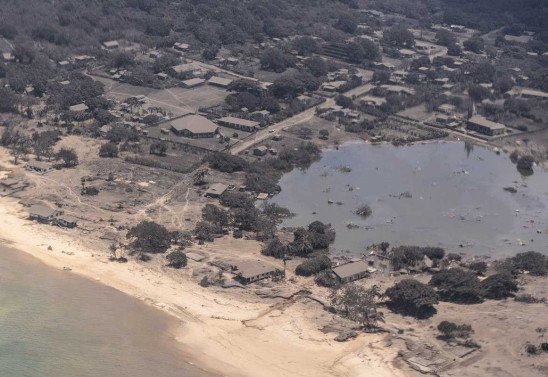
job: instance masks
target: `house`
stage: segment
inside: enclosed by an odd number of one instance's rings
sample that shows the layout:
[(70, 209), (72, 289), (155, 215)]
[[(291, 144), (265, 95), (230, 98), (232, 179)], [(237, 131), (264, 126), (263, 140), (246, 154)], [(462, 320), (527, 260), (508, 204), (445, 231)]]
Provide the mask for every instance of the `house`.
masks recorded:
[(77, 225), (77, 220), (75, 217), (64, 215), (58, 215), (53, 219), (53, 223), (58, 226), (66, 228), (75, 228)]
[(402, 83), (403, 83), (405, 79), (407, 76), (407, 72), (406, 72), (402, 70), (397, 70), (391, 73), (390, 80), (391, 81), (397, 84)]
[(105, 41), (103, 44), (104, 47), (109, 50), (113, 50), (118, 48), (119, 46), (119, 45), (118, 41), (114, 41), (114, 40), (112, 41)]
[(191, 75), (195, 77), (201, 76), (205, 74), (207, 70), (199, 64), (195, 62), (190, 62), (192, 63), (186, 63), (171, 67), (177, 74), (186, 75)]
[(170, 77), (165, 73), (160, 73), (156, 74), (156, 77), (160, 80), (164, 81), (168, 79)]
[(31, 161), (33, 162), (28, 162), (25, 166), (26, 170), (40, 174), (45, 174), (53, 170), (51, 166), (51, 165), (48, 164), (44, 162), (38, 161)]
[(225, 78), (214, 76), (208, 80), (208, 84), (210, 85), (217, 86), (223, 88), (228, 88), (228, 87), (233, 81), (234, 80)]
[(369, 266), (366, 262), (359, 260), (361, 261), (353, 262), (336, 267), (331, 270), (336, 276), (340, 283), (345, 283), (357, 280), (366, 277), (368, 274), (368, 270)]
[(256, 198), (258, 200), (267, 200), (269, 198), (269, 194), (267, 193), (259, 193)]
[(189, 44), (184, 43), (176, 42), (173, 47), (177, 50), (183, 52), (185, 52), (189, 50), (190, 48)]
[(500, 135), (505, 133), (506, 127), (502, 124), (491, 121), (481, 116), (476, 115), (471, 118), (467, 120), (467, 129), (471, 130), (490, 136)]
[(219, 127), (214, 123), (205, 117), (198, 115), (191, 114), (175, 119), (170, 122), (171, 130), (177, 135), (192, 138), (213, 138), (218, 131)]
[(69, 110), (72, 112), (83, 112), (88, 110), (88, 106), (83, 103), (75, 105), (69, 107)]
[(6, 52), (2, 54), (2, 56), (3, 60), (7, 62), (11, 62), (15, 61), (15, 56), (10, 52)]
[(401, 49), (398, 51), (401, 57), (407, 59), (413, 59), (417, 56), (417, 52), (409, 49)]
[(255, 132), (259, 128), (260, 124), (257, 122), (249, 120), (232, 117), (224, 117), (217, 120), (217, 123), (222, 126), (235, 129), (240, 130), (247, 132)]
[(456, 108), (454, 105), (450, 104), (442, 104), (437, 107), (437, 110), (442, 113), (448, 115), (452, 115), (456, 113)]
[(209, 187), (204, 195), (204, 196), (212, 198), (218, 198), (228, 189), (228, 185), (227, 185), (220, 183), (216, 183), (214, 184), (213, 184)]
[(258, 156), (264, 156), (267, 154), (268, 150), (269, 149), (265, 146), (260, 146), (253, 149), (253, 155)]
[(413, 95), (415, 94), (415, 90), (411, 88), (403, 87), (405, 86), (393, 85), (381, 85), (381, 88), (385, 90), (390, 93), (399, 94)]
[(527, 98), (531, 98), (544, 100), (548, 99), (548, 93), (547, 93), (543, 91), (526, 88), (523, 88), (520, 92), (521, 97)]
[(44, 205), (32, 205), (29, 209), (29, 218), (32, 220), (36, 220), (40, 222), (48, 223), (54, 220), (57, 216), (61, 215), (59, 211), (52, 209)]
[(182, 82), (182, 86), (187, 89), (196, 87), (201, 85), (206, 82), (205, 81), (205, 80), (201, 78), (194, 78), (192, 79), (186, 80)]
[(329, 92), (336, 92), (340, 90), (346, 83), (346, 81), (329, 81), (331, 82), (323, 83), (321, 87), (322, 89), (323, 90)]
[(241, 262), (237, 262), (234, 272), (236, 276), (236, 280), (240, 281), (243, 284), (247, 284), (271, 277), (277, 274), (281, 273), (281, 271), (275, 267), (264, 264), (258, 261), (243, 261)]
[(23, 190), (28, 186), (28, 183), (22, 180), (21, 180), (14, 178), (5, 178), (7, 179), (0, 180), (0, 190), (1, 196), (5, 196), (10, 195)]
[(518, 36), (512, 35), (504, 35), (504, 39), (509, 42), (521, 43), (524, 44), (529, 43), (532, 38), (531, 36), (527, 35), (522, 35)]
[(360, 98), (360, 102), (366, 106), (375, 108), (379, 107), (387, 102), (385, 98), (381, 97), (369, 96), (364, 96)]

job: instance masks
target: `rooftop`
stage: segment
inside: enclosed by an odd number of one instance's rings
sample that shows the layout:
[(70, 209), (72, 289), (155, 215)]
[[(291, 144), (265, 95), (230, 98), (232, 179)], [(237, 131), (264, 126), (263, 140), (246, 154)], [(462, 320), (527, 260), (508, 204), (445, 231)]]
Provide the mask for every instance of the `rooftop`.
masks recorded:
[(202, 133), (215, 133), (219, 127), (214, 123), (205, 117), (198, 115), (191, 114), (180, 118), (172, 120), (170, 124), (172, 128), (179, 132), (186, 130), (190, 132), (195, 134)]
[(213, 84), (222, 86), (226, 86), (230, 85), (233, 81), (232, 79), (222, 78), (223, 77), (212, 76), (208, 81), (209, 84)]
[(69, 107), (69, 110), (75, 112), (80, 112), (88, 110), (88, 106), (83, 103), (75, 105)]
[(276, 271), (277, 267), (267, 265), (257, 261), (243, 261), (237, 263), (237, 271), (236, 271), (238, 275), (245, 279), (250, 278), (267, 273), (271, 273)]
[(501, 129), (505, 129), (505, 125), (495, 122), (491, 121), (481, 116), (476, 115), (469, 119), (468, 122), (472, 123), (488, 128), (492, 130)]
[(45, 217), (45, 218), (53, 216), (57, 213), (57, 211), (48, 207), (44, 205), (32, 205), (29, 209), (29, 214), (34, 216)]
[(227, 123), (244, 126), (249, 127), (258, 127), (259, 123), (254, 121), (243, 119), (232, 117), (225, 117), (217, 119), (220, 122)]

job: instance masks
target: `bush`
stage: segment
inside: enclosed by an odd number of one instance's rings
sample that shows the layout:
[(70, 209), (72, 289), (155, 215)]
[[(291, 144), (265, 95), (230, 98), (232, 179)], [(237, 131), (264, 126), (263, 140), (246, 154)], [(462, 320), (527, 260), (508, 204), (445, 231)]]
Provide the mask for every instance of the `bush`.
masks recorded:
[(534, 160), (532, 156), (527, 155), (519, 158), (517, 162), (517, 169), (521, 171), (528, 172), (529, 172), (533, 171), (532, 167), (533, 167)]
[(511, 259), (513, 267), (519, 271), (528, 271), (532, 275), (539, 276), (543, 276), (547, 274), (548, 270), (548, 258), (544, 255), (538, 252), (532, 251), (527, 251), (529, 252), (519, 253)]
[(442, 260), (445, 255), (445, 251), (443, 248), (435, 247), (422, 247), (420, 249), (425, 256), (432, 260)]
[(516, 295), (514, 298), (515, 301), (520, 302), (531, 304), (540, 303), (545, 303), (547, 299), (542, 298), (538, 298), (530, 294), (522, 294), (520, 295)]
[(450, 261), (460, 261), (462, 260), (462, 256), (460, 254), (454, 253), (450, 253), (448, 254), (447, 255), (447, 260)]
[(69, 167), (73, 167), (77, 165), (78, 165), (78, 156), (75, 151), (74, 149), (66, 148), (61, 148), (57, 154), (56, 157), (59, 159), (63, 160), (63, 165), (68, 168)]
[(185, 254), (181, 251), (175, 251), (171, 253), (169, 253), (165, 258), (169, 261), (168, 266), (171, 267), (178, 269), (187, 265), (187, 258)]
[(460, 338), (468, 338), (473, 331), (472, 326), (467, 324), (459, 325), (455, 323), (447, 321), (442, 321), (437, 327), (438, 331), (447, 339)]
[(356, 209), (356, 214), (365, 218), (369, 217), (372, 213), (372, 210), (370, 206), (366, 205), (362, 205)]
[(300, 264), (296, 268), (295, 273), (300, 276), (310, 276), (318, 273), (331, 267), (331, 261), (327, 255), (322, 255), (313, 257), (306, 260)]
[(111, 142), (110, 142), (103, 144), (100, 148), (99, 152), (99, 156), (103, 158), (113, 158), (118, 157), (118, 147), (115, 143)]
[(322, 271), (321, 271), (316, 275), (315, 282), (319, 286), (331, 288), (336, 286), (338, 285), (338, 281), (334, 274), (330, 271), (324, 270)]
[(518, 291), (518, 287), (510, 274), (499, 273), (488, 277), (480, 283), (480, 287), (483, 295), (485, 298), (494, 299), (504, 299), (511, 296)]
[(220, 203), (224, 206), (231, 208), (249, 208), (254, 207), (254, 202), (252, 198), (247, 194), (242, 192), (230, 191), (226, 191), (221, 195), (220, 199)]
[(478, 278), (475, 273), (458, 268), (443, 270), (433, 275), (429, 283), (429, 285), (436, 287), (442, 300), (457, 303), (461, 303), (470, 304), (482, 302), (481, 294), (480, 283)]
[(167, 144), (163, 142), (153, 142), (150, 146), (150, 154), (152, 154), (160, 156), (165, 156), (168, 148)]
[(389, 297), (390, 301), (389, 305), (393, 310), (420, 318), (428, 317), (435, 313), (433, 305), (438, 303), (438, 294), (429, 286), (412, 279), (404, 279), (393, 286), (386, 291), (386, 295)]
[(414, 266), (424, 259), (423, 253), (419, 249), (421, 248), (412, 246), (411, 247), (405, 246), (400, 246), (392, 250), (390, 257), (390, 261), (394, 270), (400, 270), (400, 269)]
[(473, 262), (468, 265), (468, 268), (473, 271), (477, 274), (479, 275), (483, 275), (486, 273), (487, 269), (487, 263), (483, 261), (476, 261), (478, 262)]
[(248, 164), (243, 158), (225, 153), (215, 153), (208, 156), (206, 160), (209, 164), (210, 167), (216, 170), (227, 173), (231, 173), (239, 171), (246, 169)]
[(214, 224), (204, 221), (202, 221), (197, 223), (194, 230), (194, 234), (198, 240), (202, 241), (213, 242), (216, 236), (222, 234), (222, 229), (218, 226)]
[(287, 252), (287, 247), (282, 244), (278, 237), (275, 237), (267, 241), (267, 242), (261, 251), (262, 255), (269, 256), (279, 259), (283, 259)]

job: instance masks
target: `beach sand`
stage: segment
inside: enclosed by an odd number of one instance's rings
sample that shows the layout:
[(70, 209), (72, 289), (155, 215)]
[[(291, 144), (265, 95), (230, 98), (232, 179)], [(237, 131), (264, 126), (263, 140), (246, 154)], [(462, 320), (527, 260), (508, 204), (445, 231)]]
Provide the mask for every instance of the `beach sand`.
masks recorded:
[[(334, 335), (321, 333), (307, 317), (307, 308), (303, 305), (293, 305), (282, 310), (272, 311), (268, 303), (233, 300), (232, 296), (201, 287), (193, 281), (181, 281), (133, 260), (123, 264), (108, 262), (108, 250), (97, 250), (84, 239), (76, 239), (84, 236), (74, 231), (34, 223), (26, 219), (27, 211), (15, 198), (0, 198), (0, 242), (18, 250), (25, 252), (56, 268), (71, 267), (70, 273), (75, 273), (100, 282), (139, 299), (168, 313), (180, 320), (180, 326), (174, 330), (174, 335), (181, 346), (182, 358), (215, 374), (230, 376), (405, 376), (393, 363), (397, 351), (382, 346), (383, 335), (362, 334), (348, 342), (340, 343), (333, 340)], [(5, 155), (1, 162), (4, 166), (8, 166)]]

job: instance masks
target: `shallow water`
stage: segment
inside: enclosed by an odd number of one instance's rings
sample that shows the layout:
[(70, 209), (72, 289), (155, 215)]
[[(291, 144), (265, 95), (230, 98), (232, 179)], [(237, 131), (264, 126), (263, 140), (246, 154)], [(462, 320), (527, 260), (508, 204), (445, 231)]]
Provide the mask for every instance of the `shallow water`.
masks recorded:
[[(438, 142), (396, 147), (390, 145), (348, 144), (337, 150), (324, 151), (321, 159), (305, 171), (296, 170), (284, 176), (280, 182), (283, 191), (271, 200), (290, 209), (297, 215), (284, 222), (284, 226), (304, 226), (315, 220), (331, 223), (337, 232), (334, 250), (348, 250), (359, 255), (367, 245), (386, 241), (395, 245), (420, 245), (441, 246), (450, 251), (490, 255), (494, 257), (509, 255), (519, 251), (534, 250), (548, 253), (548, 173), (536, 168), (533, 176), (523, 177), (506, 155), (477, 146), (467, 150), (463, 142)], [(373, 214), (365, 220), (353, 212), (364, 203), (372, 208)], [(519, 191), (514, 194), (502, 190), (508, 186), (516, 187)], [(347, 224), (354, 224), (360, 228), (348, 229)], [(346, 173), (339, 167), (348, 167), (352, 170)], [(399, 195), (406, 192), (411, 193), (411, 198)]]
[(199, 377), (212, 376), (183, 361), (183, 356), (169, 330), (175, 324), (170, 317), (118, 291), (65, 271), (60, 271), (48, 267), (35, 259), (0, 246), (0, 376), (37, 377), (58, 377), (62, 376), (81, 377), (148, 377), (152, 376), (163, 377)]

